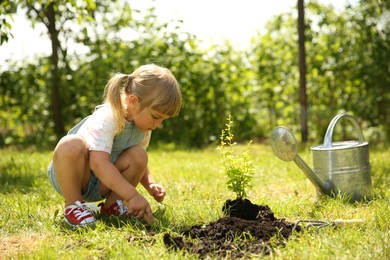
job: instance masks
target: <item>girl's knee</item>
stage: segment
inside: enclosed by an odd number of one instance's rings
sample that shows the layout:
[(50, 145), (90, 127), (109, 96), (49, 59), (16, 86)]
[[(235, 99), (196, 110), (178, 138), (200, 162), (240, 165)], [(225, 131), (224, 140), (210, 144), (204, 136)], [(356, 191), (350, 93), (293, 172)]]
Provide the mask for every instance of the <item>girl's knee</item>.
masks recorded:
[(67, 135), (60, 140), (56, 147), (54, 151), (54, 158), (58, 157), (59, 156), (64, 157), (62, 156), (77, 158), (84, 157), (88, 155), (88, 151), (87, 146), (83, 138), (77, 135)]
[(142, 167), (146, 167), (146, 166), (148, 162), (148, 156), (146, 151), (140, 146), (135, 146), (131, 148), (132, 150), (133, 163), (138, 166)]
[(148, 157), (147, 153), (142, 147), (137, 145), (130, 148), (125, 151), (124, 154), (127, 159), (127, 160), (131, 166), (139, 168), (143, 168), (147, 166), (148, 161)]

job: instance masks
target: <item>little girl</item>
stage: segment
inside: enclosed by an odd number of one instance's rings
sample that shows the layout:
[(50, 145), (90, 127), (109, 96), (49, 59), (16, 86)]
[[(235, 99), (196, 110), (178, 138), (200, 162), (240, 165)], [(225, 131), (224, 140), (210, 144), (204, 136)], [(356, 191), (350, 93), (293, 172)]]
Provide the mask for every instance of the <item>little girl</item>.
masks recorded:
[(65, 198), (65, 221), (70, 225), (75, 227), (93, 224), (96, 220), (95, 215), (97, 208), (94, 204), (84, 202), (95, 202), (105, 199), (104, 203), (99, 204), (101, 215), (132, 216), (144, 220), (148, 223), (152, 223), (152, 210), (147, 200), (135, 188), (140, 182), (152, 197), (159, 202), (163, 201), (166, 192), (162, 185), (156, 184), (147, 166), (148, 160), (146, 149), (150, 141), (151, 131), (160, 126), (164, 120), (178, 114), (181, 106), (182, 97), (178, 82), (168, 69), (153, 64), (141, 66), (130, 75), (116, 74), (110, 79), (105, 90), (105, 102), (96, 108), (93, 114), (84, 119), (69, 131), (67, 135), (60, 140), (54, 151), (53, 158), (48, 169), (48, 174), (51, 184), (57, 192)]

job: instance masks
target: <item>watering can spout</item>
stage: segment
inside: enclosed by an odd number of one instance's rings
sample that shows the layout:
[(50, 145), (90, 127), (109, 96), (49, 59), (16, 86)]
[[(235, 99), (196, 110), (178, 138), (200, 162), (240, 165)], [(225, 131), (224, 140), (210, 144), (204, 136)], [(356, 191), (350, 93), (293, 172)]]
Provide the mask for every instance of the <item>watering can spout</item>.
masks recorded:
[(298, 154), (294, 159), (294, 161), (298, 166), (305, 174), (307, 177), (313, 184), (322, 194), (331, 195), (332, 193), (332, 183), (329, 181), (323, 182), (315, 173), (302, 159)]
[(302, 159), (297, 152), (297, 142), (294, 136), (287, 127), (279, 126), (274, 128), (271, 135), (271, 142), (272, 148), (276, 156), (280, 159), (287, 162), (290, 161), (294, 161), (298, 166), (306, 175), (308, 178), (315, 186), (320, 192), (327, 195), (331, 195), (332, 191), (332, 185), (331, 181), (323, 182), (315, 173)]

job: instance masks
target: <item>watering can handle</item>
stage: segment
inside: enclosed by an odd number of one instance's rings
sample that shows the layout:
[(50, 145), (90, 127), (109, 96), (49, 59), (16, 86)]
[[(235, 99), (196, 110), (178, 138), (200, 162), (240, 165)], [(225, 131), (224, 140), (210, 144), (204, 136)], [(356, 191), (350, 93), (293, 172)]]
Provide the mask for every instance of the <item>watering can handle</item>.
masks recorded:
[(364, 138), (361, 130), (356, 120), (353, 116), (346, 114), (339, 114), (333, 118), (328, 127), (324, 138), (324, 143), (323, 147), (326, 148), (331, 148), (332, 146), (332, 141), (333, 131), (335, 126), (339, 119), (343, 118), (344, 117), (350, 120), (358, 134), (359, 139), (359, 143), (363, 143), (364, 142)]

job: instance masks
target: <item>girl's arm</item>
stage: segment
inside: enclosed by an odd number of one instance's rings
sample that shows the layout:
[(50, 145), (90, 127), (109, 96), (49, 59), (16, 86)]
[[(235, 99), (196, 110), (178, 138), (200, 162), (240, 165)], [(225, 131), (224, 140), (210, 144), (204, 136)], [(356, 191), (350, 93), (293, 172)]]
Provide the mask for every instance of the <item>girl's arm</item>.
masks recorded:
[(141, 195), (137, 191), (134, 186), (129, 183), (120, 173), (118, 169), (109, 160), (110, 156), (108, 153), (99, 151), (91, 151), (90, 154), (90, 161), (89, 159), (91, 169), (102, 183), (110, 189), (116, 193), (127, 202), (131, 205), (130, 211), (135, 212), (142, 212), (142, 214), (138, 217), (143, 218), (149, 223), (151, 223), (153, 218), (152, 215), (152, 211), (150, 206), (146, 199)]
[(108, 153), (99, 151), (90, 151), (90, 167), (91, 169), (101, 182), (111, 190), (118, 194), (122, 198), (127, 201), (134, 197), (138, 193), (133, 185), (126, 181), (126, 180), (120, 173), (113, 163), (109, 161), (110, 156)]
[(166, 194), (164, 187), (162, 185), (158, 184), (155, 183), (154, 179), (150, 173), (149, 169), (147, 166), (145, 173), (140, 182), (148, 192), (150, 195), (154, 197), (154, 199), (158, 202), (162, 202)]
[(155, 184), (154, 178), (153, 177), (150, 173), (148, 166), (145, 171), (145, 173), (142, 178), (140, 182), (146, 189), (150, 184)]

